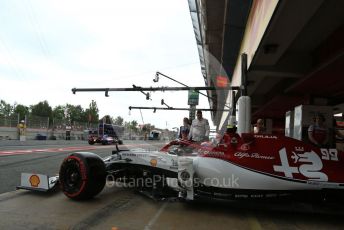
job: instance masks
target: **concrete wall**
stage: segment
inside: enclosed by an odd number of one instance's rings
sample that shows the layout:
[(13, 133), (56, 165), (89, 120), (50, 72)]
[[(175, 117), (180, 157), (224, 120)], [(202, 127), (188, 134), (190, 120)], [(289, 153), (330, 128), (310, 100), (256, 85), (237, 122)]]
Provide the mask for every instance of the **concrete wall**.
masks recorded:
[[(66, 131), (64, 130), (58, 130), (52, 131), (50, 128), (49, 130), (45, 129), (32, 129), (28, 128), (26, 131), (26, 139), (29, 140), (35, 140), (38, 133), (39, 134), (46, 136), (47, 136), (48, 140), (50, 136), (55, 136), (57, 140), (65, 140), (66, 136)], [(0, 127), (0, 140), (17, 140), (19, 139), (18, 130), (17, 128), (11, 127)], [(85, 135), (83, 131), (71, 131), (71, 139), (74, 140), (83, 140), (87, 139), (87, 135), (86, 133)]]
[(0, 140), (12, 140), (19, 139), (18, 137), (18, 133), (17, 128), (9, 127), (0, 127)]

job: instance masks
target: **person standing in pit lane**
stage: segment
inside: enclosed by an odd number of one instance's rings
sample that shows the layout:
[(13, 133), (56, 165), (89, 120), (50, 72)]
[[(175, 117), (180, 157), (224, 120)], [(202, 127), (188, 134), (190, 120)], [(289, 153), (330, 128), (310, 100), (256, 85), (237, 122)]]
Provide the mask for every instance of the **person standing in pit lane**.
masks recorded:
[(264, 120), (262, 119), (258, 119), (256, 124), (254, 128), (254, 133), (257, 134), (262, 134), (266, 133), (266, 129), (264, 125)]
[(188, 136), (190, 132), (190, 124), (189, 119), (185, 117), (183, 120), (183, 126), (180, 127), (179, 138), (180, 139), (184, 140), (188, 140)]
[(196, 114), (197, 118), (192, 121), (192, 123), (188, 139), (194, 141), (198, 142), (207, 141), (209, 140), (209, 136), (210, 128), (209, 123), (207, 119), (203, 118), (201, 109), (200, 111), (199, 109)]

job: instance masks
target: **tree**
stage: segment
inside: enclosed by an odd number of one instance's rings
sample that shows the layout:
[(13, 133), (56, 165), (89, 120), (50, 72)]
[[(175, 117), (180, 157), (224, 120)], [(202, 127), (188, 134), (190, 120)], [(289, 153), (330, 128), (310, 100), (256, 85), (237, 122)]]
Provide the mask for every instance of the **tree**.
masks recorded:
[(26, 115), (30, 114), (29, 113), (29, 107), (19, 104), (17, 104), (14, 108), (14, 113), (15, 113), (19, 114), (19, 118), (20, 120), (24, 120)]
[(143, 133), (148, 132), (150, 132), (151, 128), (151, 124), (145, 124), (144, 126), (143, 124), (142, 131)]
[(97, 123), (99, 119), (99, 109), (98, 109), (96, 101), (92, 100), (93, 101), (89, 104), (89, 108), (85, 110), (85, 115), (87, 116), (87, 120), (91, 123)]
[(66, 111), (67, 117), (71, 124), (72, 124), (76, 121), (83, 122), (83, 121), (86, 122), (85, 112), (83, 108), (79, 105), (75, 106), (70, 104), (67, 104), (66, 107)]
[(55, 107), (52, 112), (54, 120), (58, 120), (62, 121), (66, 119), (65, 113), (66, 111), (66, 106), (63, 106), (59, 105)]
[(138, 130), (137, 125), (138, 127), (138, 122), (135, 120), (131, 121), (129, 124), (129, 128), (135, 132), (139, 131)]
[(118, 125), (122, 126), (124, 122), (124, 120), (121, 116), (117, 116), (114, 120), (114, 124), (117, 125)]
[(6, 117), (9, 117), (13, 112), (13, 106), (7, 103), (3, 100), (1, 100), (0, 103), (0, 115), (2, 115)]
[(31, 110), (31, 114), (36, 116), (45, 117), (50, 117), (48, 118), (52, 119), (52, 109), (48, 102), (46, 100), (42, 102), (37, 103), (39, 104), (32, 105), (30, 106)]

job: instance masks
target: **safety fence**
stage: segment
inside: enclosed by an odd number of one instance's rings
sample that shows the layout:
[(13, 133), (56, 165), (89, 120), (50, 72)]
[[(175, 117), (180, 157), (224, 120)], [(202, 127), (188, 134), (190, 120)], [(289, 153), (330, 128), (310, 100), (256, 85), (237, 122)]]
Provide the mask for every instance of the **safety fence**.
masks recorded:
[[(70, 123), (65, 120), (51, 119), (48, 117), (42, 117), (30, 115), (25, 116), (25, 120), (20, 120), (18, 114), (14, 114), (8, 117), (0, 116), (0, 140), (13, 139), (19, 139), (19, 124), (23, 121), (25, 125), (27, 139), (34, 139), (42, 138), (51, 139), (67, 139), (70, 134), (70, 139), (81, 140), (87, 140), (90, 130), (97, 131), (99, 124), (97, 123), (81, 122), (75, 121)], [(149, 135), (149, 130), (145, 131), (138, 129), (140, 128), (132, 129), (130, 127), (117, 126), (115, 131), (120, 139), (125, 140), (147, 140)], [(161, 130), (161, 139), (167, 140), (176, 138), (176, 132), (165, 130)], [(116, 129), (120, 127), (120, 130)]]
[(42, 117), (30, 115), (31, 116), (26, 116), (25, 122), (26, 126), (26, 128), (41, 129), (49, 129), (49, 118), (47, 117)]
[(20, 121), (20, 117), (18, 114), (14, 114), (10, 116), (0, 116), (0, 140), (15, 140), (19, 139), (20, 131), (19, 127), (25, 127), (25, 135), (27, 139), (48, 139), (57, 140), (61, 139), (82, 140), (86, 140), (88, 137), (88, 129), (96, 129), (98, 124), (83, 122), (73, 122), (71, 123), (64, 120), (50, 119), (47, 117), (43, 117), (31, 115), (26, 115), (24, 119)]
[(8, 117), (0, 115), (0, 127), (17, 127), (17, 126), (19, 122), (19, 118), (17, 114), (13, 114), (15, 115), (7, 116)]
[(48, 118), (50, 117), (43, 117), (31, 115), (26, 115), (24, 119), (20, 121), (19, 117), (19, 114), (14, 114), (10, 116), (4, 116), (0, 115), (0, 127), (18, 127), (18, 124), (22, 121), (26, 124), (26, 128), (39, 129), (43, 129), (66, 130), (72, 130), (81, 131), (89, 129), (96, 129), (98, 124), (97, 123), (81, 122), (75, 121), (71, 123), (65, 120), (51, 119)]

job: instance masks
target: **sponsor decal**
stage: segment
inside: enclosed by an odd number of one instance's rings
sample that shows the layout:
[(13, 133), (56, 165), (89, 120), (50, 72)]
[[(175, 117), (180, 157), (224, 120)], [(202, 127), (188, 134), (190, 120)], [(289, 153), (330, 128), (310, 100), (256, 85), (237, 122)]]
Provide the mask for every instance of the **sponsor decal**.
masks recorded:
[(246, 194), (235, 194), (235, 198), (247, 198), (250, 197)]
[(294, 163), (302, 163), (298, 166), (290, 166), (285, 147), (279, 151), (280, 161), (281, 159), (281, 165), (273, 165), (274, 172), (280, 172), (284, 173), (284, 177), (293, 178), (293, 174), (301, 174), (306, 177), (313, 180), (318, 181), (328, 181), (328, 176), (324, 173), (319, 171), (323, 168), (323, 163), (318, 154), (313, 151), (310, 152), (298, 153), (293, 152), (293, 154), (291, 157), (294, 161)]
[(126, 157), (147, 157), (147, 154), (143, 154), (131, 153), (122, 153), (121, 156)]
[(302, 147), (295, 147), (295, 151), (303, 152), (304, 150), (304, 148)]
[(277, 197), (277, 194), (273, 193), (269, 194), (264, 195), (266, 196), (264, 197), (269, 198)]
[(174, 159), (171, 159), (171, 164), (170, 169), (178, 169), (178, 161)]
[(38, 176), (39, 175), (32, 175), (31, 177), (30, 175), (29, 181), (32, 187), (38, 187), (39, 183), (40, 185), (40, 180)]
[(233, 144), (237, 144), (238, 142), (237, 138), (236, 137), (232, 137), (230, 143)]
[(242, 151), (246, 151), (250, 149), (250, 148), (249, 144), (244, 143), (246, 144), (242, 144), (240, 148)]
[(216, 151), (212, 151), (201, 149), (199, 149), (198, 153), (201, 155), (217, 156), (224, 156), (225, 154), (224, 152)]
[(234, 153), (234, 156), (240, 158), (240, 159), (245, 158), (253, 158), (257, 159), (272, 160), (276, 158), (273, 156), (260, 155), (259, 153), (253, 153), (241, 152), (238, 152)]
[(154, 158), (150, 160), (150, 162), (151, 166), (156, 167), (157, 165), (157, 159)]
[(322, 184), (318, 181), (307, 181), (307, 184), (316, 185), (320, 185)]
[(251, 194), (251, 198), (262, 198), (265, 196), (262, 194)]
[(259, 138), (270, 139), (278, 139), (278, 137), (277, 136), (269, 135), (254, 135), (255, 138)]

